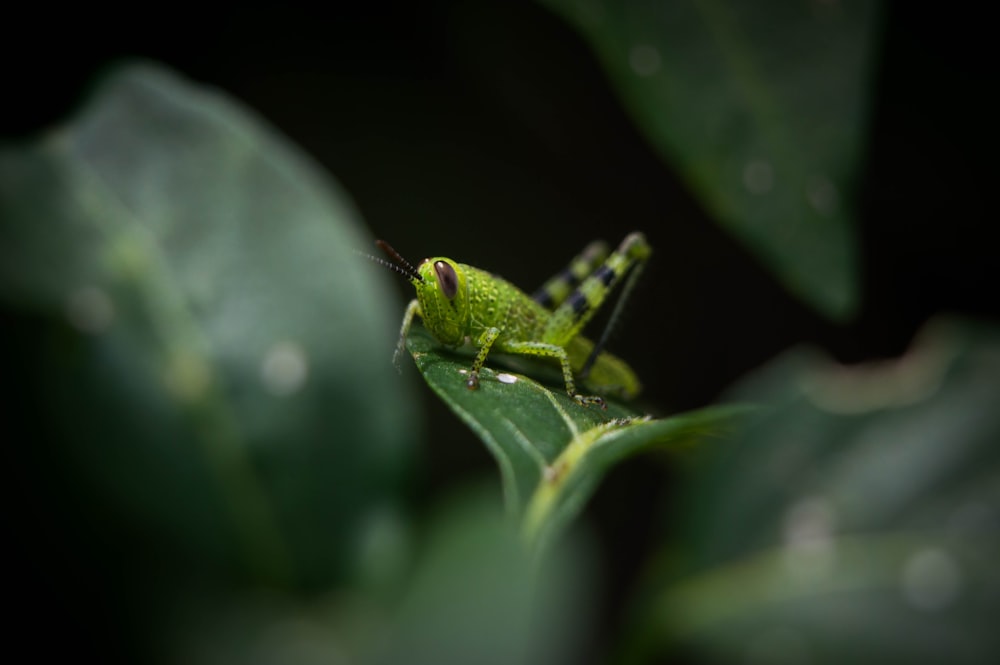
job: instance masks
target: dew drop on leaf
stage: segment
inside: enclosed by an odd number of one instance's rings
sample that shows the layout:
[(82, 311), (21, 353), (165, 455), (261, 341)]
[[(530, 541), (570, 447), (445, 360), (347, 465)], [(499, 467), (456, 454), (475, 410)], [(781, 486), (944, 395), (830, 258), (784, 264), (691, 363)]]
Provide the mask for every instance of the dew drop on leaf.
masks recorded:
[(287, 396), (299, 391), (304, 385), (308, 375), (308, 362), (305, 352), (299, 344), (289, 341), (281, 341), (274, 344), (266, 353), (261, 363), (260, 372), (261, 379), (267, 391), (276, 396)]

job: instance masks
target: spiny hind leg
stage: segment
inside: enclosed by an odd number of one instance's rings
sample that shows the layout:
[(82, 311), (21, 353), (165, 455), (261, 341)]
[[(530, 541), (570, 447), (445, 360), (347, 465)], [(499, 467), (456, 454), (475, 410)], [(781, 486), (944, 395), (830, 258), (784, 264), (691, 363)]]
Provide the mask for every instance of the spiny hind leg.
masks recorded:
[(588, 396), (577, 393), (569, 358), (565, 349), (558, 345), (541, 342), (508, 342), (503, 345), (503, 352), (543, 358), (554, 358), (560, 362), (567, 393), (573, 400), (582, 405), (587, 406), (591, 404), (597, 405), (606, 410), (606, 403), (604, 399), (598, 396)]
[(589, 374), (591, 369), (598, 356), (604, 348), (612, 331), (617, 323), (634, 287), (638, 282), (641, 273), (653, 252), (645, 237), (641, 232), (632, 232), (624, 239), (614, 254), (625, 256), (626, 266), (623, 273), (626, 277), (625, 282), (617, 298), (614, 306), (601, 335), (581, 369), (580, 376), (586, 378)]
[(595, 344), (580, 373), (585, 376), (594, 360), (603, 348), (610, 330), (616, 322), (624, 303), (637, 280), (642, 268), (652, 253), (643, 233), (633, 232), (627, 236), (613, 253), (579, 285), (552, 314), (542, 337), (542, 341), (562, 346), (575, 338), (604, 302), (620, 280), (627, 275), (627, 281), (599, 341)]
[(532, 299), (547, 308), (552, 309), (560, 305), (586, 277), (592, 273), (607, 258), (609, 251), (606, 243), (599, 240), (591, 243), (562, 270), (547, 281), (532, 295)]

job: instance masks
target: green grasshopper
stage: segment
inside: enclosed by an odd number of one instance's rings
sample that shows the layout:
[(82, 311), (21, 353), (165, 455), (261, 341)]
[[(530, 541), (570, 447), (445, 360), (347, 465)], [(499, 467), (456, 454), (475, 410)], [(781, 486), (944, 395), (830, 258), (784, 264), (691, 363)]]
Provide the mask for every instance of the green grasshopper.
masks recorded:
[[(636, 375), (623, 360), (603, 351), (608, 335), (641, 271), (652, 252), (643, 234), (633, 232), (609, 256), (606, 244), (600, 241), (592, 243), (563, 270), (545, 283), (533, 296), (529, 296), (507, 281), (483, 270), (442, 257), (427, 258), (415, 268), (386, 242), (380, 240), (375, 242), (395, 263), (368, 255), (364, 256), (407, 277), (416, 289), (416, 296), (406, 309), (393, 359), (397, 369), (414, 316), (420, 316), (429, 332), (441, 343), (454, 348), (471, 343), (477, 352), (465, 382), (470, 390), (479, 386), (479, 374), (491, 352), (554, 360), (559, 363), (568, 395), (579, 404), (606, 407), (603, 397), (577, 393), (574, 371), (593, 391), (628, 399), (635, 397), (641, 388)], [(595, 344), (580, 333), (619, 281), (628, 276), (625, 285), (599, 341)]]

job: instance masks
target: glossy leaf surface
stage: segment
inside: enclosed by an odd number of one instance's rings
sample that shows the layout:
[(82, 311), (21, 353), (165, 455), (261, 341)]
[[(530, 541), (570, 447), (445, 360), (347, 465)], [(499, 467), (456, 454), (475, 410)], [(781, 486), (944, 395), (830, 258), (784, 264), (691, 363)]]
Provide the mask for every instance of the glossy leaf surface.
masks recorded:
[(855, 206), (856, 190), (865, 142), (879, 2), (744, 3), (727, 0), (542, 0), (544, 4), (575, 26), (594, 49), (628, 111), (653, 148), (678, 172), (711, 215), (744, 244), (792, 292), (828, 316), (844, 320), (856, 310), (859, 298)]

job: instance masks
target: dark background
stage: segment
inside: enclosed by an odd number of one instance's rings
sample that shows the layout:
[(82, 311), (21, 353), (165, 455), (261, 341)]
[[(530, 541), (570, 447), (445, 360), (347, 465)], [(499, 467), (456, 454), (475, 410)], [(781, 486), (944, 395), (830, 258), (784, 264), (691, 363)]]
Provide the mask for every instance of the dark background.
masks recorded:
[[(530, 292), (594, 237), (615, 243), (631, 229), (645, 230), (657, 254), (611, 346), (641, 371), (648, 408), (661, 414), (708, 404), (740, 376), (796, 343), (818, 344), (844, 363), (898, 355), (926, 319), (942, 311), (997, 318), (1000, 265), (992, 232), (996, 206), (996, 76), (986, 18), (894, 3), (885, 10), (874, 80), (872, 119), (859, 203), (863, 296), (860, 316), (843, 327), (826, 321), (786, 293), (743, 248), (718, 229), (668, 165), (659, 159), (632, 125), (583, 39), (558, 18), (531, 1), (442, 1), (266, 7), (217, 6), (187, 9), (153, 5), (72, 16), (55, 11), (6, 20), (2, 140), (20, 140), (66, 118), (102, 70), (125, 56), (161, 61), (197, 81), (223, 89), (253, 109), (324, 166), (344, 187), (375, 236), (384, 238), (412, 260), (439, 254), (498, 272)], [(665, 500), (662, 468), (635, 461), (619, 467), (602, 487), (590, 510), (612, 577), (605, 616), (614, 617), (653, 530), (646, 506)], [(424, 390), (429, 432), (413, 493), (417, 503), (467, 473), (494, 473), (487, 452)]]

